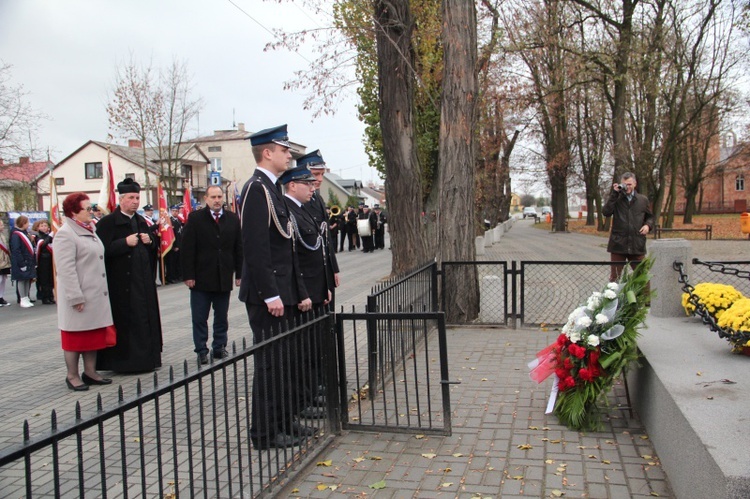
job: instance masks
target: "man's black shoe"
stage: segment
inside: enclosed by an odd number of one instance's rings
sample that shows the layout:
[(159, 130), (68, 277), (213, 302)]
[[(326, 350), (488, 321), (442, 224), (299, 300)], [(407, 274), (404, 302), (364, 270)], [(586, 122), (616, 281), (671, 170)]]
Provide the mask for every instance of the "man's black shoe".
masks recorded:
[(251, 439), (253, 446), (256, 450), (263, 450), (271, 448), (279, 448), (292, 447), (300, 444), (300, 439), (292, 435), (282, 433), (278, 433), (269, 440), (261, 440)]
[(305, 419), (323, 419), (327, 416), (325, 410), (319, 407), (309, 406), (298, 413), (300, 418)]
[(200, 353), (199, 356), (199, 360), (202, 365), (208, 364), (209, 361), (207, 353)]
[(293, 422), (291, 426), (291, 431), (294, 436), (301, 437), (310, 437), (316, 435), (314, 434), (319, 430), (315, 427), (307, 426), (301, 424), (297, 422)]
[(326, 405), (326, 399), (325, 395), (318, 395), (312, 398), (312, 405), (319, 407), (325, 407)]
[(221, 359), (229, 357), (229, 354), (226, 348), (222, 347), (221, 349), (213, 351), (213, 357), (216, 359)]

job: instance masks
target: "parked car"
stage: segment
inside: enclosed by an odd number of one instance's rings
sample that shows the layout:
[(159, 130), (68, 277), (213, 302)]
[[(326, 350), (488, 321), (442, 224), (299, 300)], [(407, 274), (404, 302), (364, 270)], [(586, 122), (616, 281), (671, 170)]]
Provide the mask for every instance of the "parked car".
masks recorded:
[(524, 207), (523, 210), (522, 214), (524, 219), (528, 217), (532, 217), (533, 218), (537, 217), (537, 213), (535, 208), (533, 207)]
[(543, 206), (545, 207), (542, 207), (541, 212), (542, 216), (549, 214), (552, 215), (552, 212), (551, 207), (547, 206)]

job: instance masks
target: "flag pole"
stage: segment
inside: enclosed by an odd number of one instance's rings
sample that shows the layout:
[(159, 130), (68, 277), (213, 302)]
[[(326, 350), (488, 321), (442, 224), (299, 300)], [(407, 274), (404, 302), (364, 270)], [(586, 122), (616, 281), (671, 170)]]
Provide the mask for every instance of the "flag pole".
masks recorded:
[[(53, 236), (56, 234), (57, 228), (55, 223), (59, 215), (59, 209), (57, 215), (53, 214), (53, 210), (57, 210), (57, 203), (53, 204), (53, 190), (55, 187), (53, 173), (54, 165), (50, 162), (49, 155), (49, 148), (48, 151), (48, 165), (50, 181), (50, 223)], [(57, 291), (56, 268), (55, 259), (53, 256), (52, 261), (52, 269), (53, 291), (56, 302), (57, 300)], [(56, 192), (55, 193), (55, 202), (57, 197)]]

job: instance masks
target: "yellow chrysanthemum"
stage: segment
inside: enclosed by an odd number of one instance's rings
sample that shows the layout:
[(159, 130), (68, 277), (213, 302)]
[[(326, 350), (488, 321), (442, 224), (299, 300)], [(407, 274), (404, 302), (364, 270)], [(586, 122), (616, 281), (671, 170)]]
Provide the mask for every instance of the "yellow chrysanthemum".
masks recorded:
[(731, 307), (727, 308), (718, 320), (717, 324), (722, 328), (731, 328), (737, 331), (750, 331), (750, 298), (743, 298), (734, 302)]
[[(738, 300), (744, 298), (742, 294), (733, 287), (729, 285), (712, 283), (700, 283), (694, 287), (694, 294), (698, 296), (699, 300), (714, 317), (718, 320), (724, 313), (729, 308)], [(695, 306), (689, 302), (689, 295), (683, 292), (682, 299), (682, 305), (685, 310), (687, 315), (692, 315), (695, 311)]]

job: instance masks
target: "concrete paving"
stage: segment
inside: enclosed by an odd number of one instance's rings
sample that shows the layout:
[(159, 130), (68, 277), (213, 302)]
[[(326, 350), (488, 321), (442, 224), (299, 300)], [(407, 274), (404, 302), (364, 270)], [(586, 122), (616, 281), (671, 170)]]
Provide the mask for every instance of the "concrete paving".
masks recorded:
[[(296, 480), (277, 492), (278, 496), (321, 497), (476, 497), (555, 496), (616, 497), (673, 496), (671, 489), (643, 426), (621, 409), (612, 408), (604, 432), (584, 434), (561, 427), (554, 416), (543, 415), (551, 382), (536, 385), (528, 379), (526, 363), (557, 335), (555, 331), (459, 328), (448, 330), (450, 378), (463, 382), (452, 387), (454, 433), (451, 437), (424, 437), (390, 434), (346, 433), (336, 438), (317, 461), (332, 460), (331, 467), (311, 465), (296, 475)], [(28, 420), (32, 436), (48, 430), (50, 413), (54, 408), (61, 423), (74, 419), (74, 403), (80, 402), (83, 414), (94, 413), (97, 395), (101, 393), (105, 407), (117, 402), (117, 384), (122, 384), (126, 398), (134, 393), (135, 376), (113, 374), (115, 384), (76, 394), (64, 388), (65, 371), (56, 323), (56, 307), (39, 304), (30, 310), (15, 305), (0, 309), (0, 448), (20, 442), (22, 423)], [(532, 221), (519, 221), (482, 257), (486, 260), (607, 260), (606, 238), (544, 231), (534, 227)], [(166, 377), (169, 365), (181, 368), (184, 359), (193, 359), (187, 288), (177, 284), (158, 289), (164, 332), (163, 366), (158, 375)], [(390, 252), (386, 250), (368, 254), (345, 252), (339, 254), (343, 282), (337, 293), (339, 306), (362, 308), (371, 287), (390, 274)], [(746, 242), (696, 241), (694, 254), (708, 259), (737, 258), (737, 247), (747, 248)], [(252, 339), (243, 305), (233, 298), (230, 308), (230, 340)], [(612, 395), (613, 406), (624, 401), (622, 386), (617, 386)], [(7, 288), (5, 298), (14, 297), (14, 289)]]

